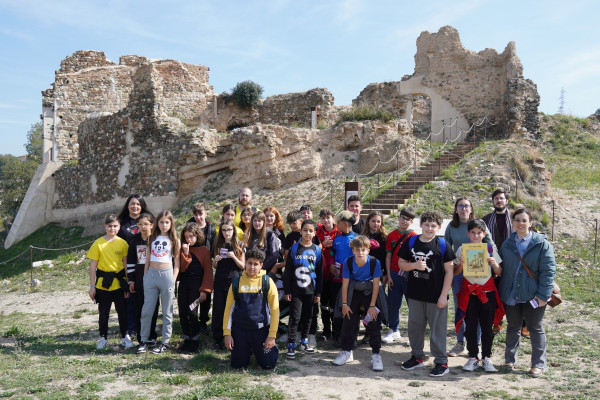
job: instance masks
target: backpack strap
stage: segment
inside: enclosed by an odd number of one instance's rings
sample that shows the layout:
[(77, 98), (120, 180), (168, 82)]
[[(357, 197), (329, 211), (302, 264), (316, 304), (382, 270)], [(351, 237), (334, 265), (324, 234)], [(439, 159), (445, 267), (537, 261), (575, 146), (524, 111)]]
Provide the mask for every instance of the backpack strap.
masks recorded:
[(439, 238), (439, 242), (441, 250), (441, 255), (443, 260), (444, 255), (446, 251), (446, 242), (444, 238), (440, 237)]
[(349, 273), (349, 275), (352, 275), (353, 271), (353, 262), (354, 256), (350, 257), (346, 260), (346, 265), (348, 269)]
[[(394, 247), (391, 254), (392, 254), (393, 257), (396, 253), (399, 247), (403, 244), (406, 239), (406, 235), (408, 235), (413, 231), (409, 231), (401, 236), (398, 240), (398, 241)], [(415, 236), (417, 235), (412, 235)]]
[(372, 280), (374, 277), (374, 271), (376, 267), (377, 261), (376, 257), (370, 256), (370, 272)]
[(234, 299), (234, 302), (238, 303), (239, 285), (240, 277), (238, 276), (234, 278), (232, 282), (232, 291)]
[(265, 273), (262, 277), (262, 289), (263, 296), (265, 300), (268, 300), (268, 295), (270, 288), (270, 279), (268, 275), (266, 274)]
[(412, 250), (414, 246), (414, 244), (419, 235), (414, 235), (409, 238), (409, 250)]

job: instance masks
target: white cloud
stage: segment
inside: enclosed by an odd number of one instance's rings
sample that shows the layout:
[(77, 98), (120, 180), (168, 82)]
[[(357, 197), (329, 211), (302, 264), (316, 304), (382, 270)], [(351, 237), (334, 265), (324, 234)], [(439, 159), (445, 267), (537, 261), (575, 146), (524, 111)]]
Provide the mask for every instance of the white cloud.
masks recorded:
[(558, 82), (559, 80), (563, 86), (571, 85), (589, 80), (597, 84), (600, 80), (600, 48), (584, 51), (565, 57), (561, 63), (560, 59), (555, 65), (553, 74)]
[(0, 109), (11, 109), (18, 108), (14, 105), (10, 104), (4, 104), (0, 103)]

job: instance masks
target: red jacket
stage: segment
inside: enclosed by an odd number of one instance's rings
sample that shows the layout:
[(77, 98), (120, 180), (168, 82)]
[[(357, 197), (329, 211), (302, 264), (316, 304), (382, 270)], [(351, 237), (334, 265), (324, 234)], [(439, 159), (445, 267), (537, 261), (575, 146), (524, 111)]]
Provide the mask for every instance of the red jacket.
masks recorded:
[(497, 327), (505, 314), (505, 311), (492, 277), (491, 276), (484, 285), (474, 284), (470, 283), (467, 279), (462, 278), (461, 289), (457, 295), (458, 299), (458, 307), (455, 318), (455, 325), (457, 333), (458, 333), (466, 314), (467, 307), (469, 302), (470, 295), (474, 294), (480, 299), (482, 303), (487, 303), (488, 299), (485, 292), (494, 291), (496, 298), (496, 308), (493, 323)]
[[(324, 247), (322, 248), (323, 264), (323, 280), (328, 279), (330, 273), (329, 266), (335, 263), (333, 255), (331, 255), (331, 247), (326, 248)], [(316, 234), (322, 244), (324, 240), (327, 235), (332, 241), (339, 233), (337, 227), (334, 223), (333, 229), (330, 231), (326, 231), (324, 226), (320, 225), (317, 230)]]

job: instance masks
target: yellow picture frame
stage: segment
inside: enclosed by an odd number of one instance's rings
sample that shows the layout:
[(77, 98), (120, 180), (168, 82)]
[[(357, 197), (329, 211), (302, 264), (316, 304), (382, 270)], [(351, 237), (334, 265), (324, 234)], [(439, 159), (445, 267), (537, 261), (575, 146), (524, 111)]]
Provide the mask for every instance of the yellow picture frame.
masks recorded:
[(488, 275), (488, 265), (487, 260), (488, 256), (487, 245), (486, 243), (470, 243), (468, 244), (463, 244), (462, 249), (462, 254), (464, 259), (463, 272), (463, 276), (476, 277), (484, 277)]

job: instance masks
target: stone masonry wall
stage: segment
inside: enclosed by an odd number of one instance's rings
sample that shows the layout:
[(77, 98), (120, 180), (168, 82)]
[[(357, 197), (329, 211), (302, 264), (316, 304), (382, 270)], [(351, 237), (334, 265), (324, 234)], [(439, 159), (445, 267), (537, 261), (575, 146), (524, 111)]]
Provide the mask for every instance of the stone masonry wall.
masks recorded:
[(79, 126), (90, 114), (98, 112), (117, 112), (127, 105), (132, 85), (131, 78), (135, 68), (128, 66), (118, 66), (107, 60), (103, 52), (89, 51), (78, 51), (61, 62), (61, 69), (56, 71), (52, 97), (58, 120), (54, 121), (54, 136), (58, 146), (58, 158), (64, 161), (78, 158), (78, 145), (77, 132)]
[(369, 105), (374, 105), (382, 108), (398, 117), (403, 117), (404, 115), (408, 99), (404, 96), (400, 94), (397, 88), (397, 82), (385, 82), (381, 83), (373, 83), (364, 88), (356, 99), (353, 100), (353, 106), (357, 107)]
[(259, 122), (266, 124), (274, 124), (288, 126), (294, 124), (298, 124), (302, 126), (310, 127), (311, 121), (311, 107), (317, 107), (317, 120), (331, 121), (332, 116), (334, 97), (327, 89), (319, 88), (315, 88), (303, 93), (295, 93), (272, 96), (265, 99), (261, 106), (259, 106)]
[(504, 96), (507, 90), (508, 79), (522, 77), (523, 69), (517, 54), (514, 42), (510, 42), (502, 53), (498, 54), (496, 50), (489, 48), (476, 53), (463, 47), (457, 29), (446, 25), (436, 33), (422, 32), (417, 41), (417, 52), (415, 56), (415, 70), (414, 74), (423, 76), (423, 84), (437, 91), (463, 114), (469, 121), (473, 122), (487, 116), (493, 121), (500, 121), (504, 114)]

